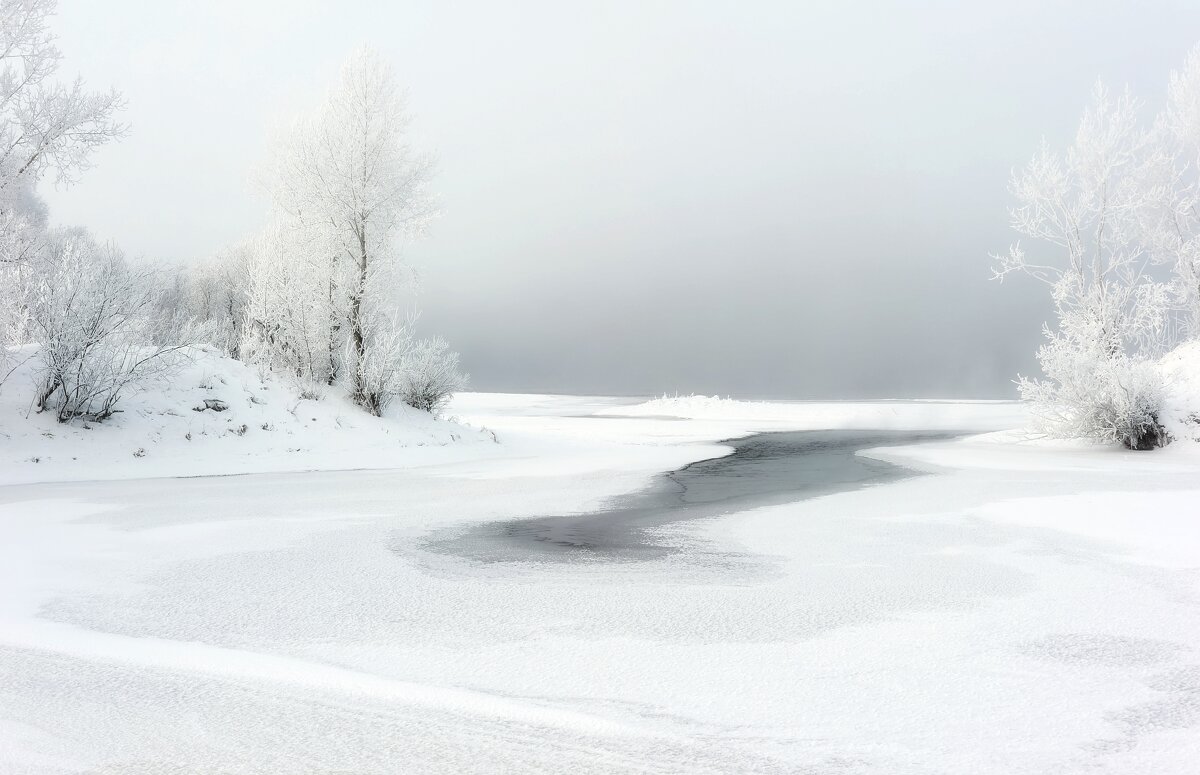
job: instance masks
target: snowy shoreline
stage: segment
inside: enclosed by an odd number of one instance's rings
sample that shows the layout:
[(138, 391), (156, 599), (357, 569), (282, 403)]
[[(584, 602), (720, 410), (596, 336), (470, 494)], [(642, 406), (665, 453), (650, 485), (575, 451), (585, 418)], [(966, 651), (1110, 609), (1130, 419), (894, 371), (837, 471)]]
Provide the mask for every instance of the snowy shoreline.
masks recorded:
[[(536, 514), (578, 514), (646, 486), (659, 472), (730, 452), (721, 439), (814, 425), (931, 422), (924, 408), (781, 404), (775, 413), (724, 404), (695, 419), (678, 419), (685, 409), (629, 407), (624, 399), (463, 394), (450, 410), (470, 424), (494, 430), (501, 443), (441, 447), (456, 454), (441, 463), (393, 469), (0, 486), (0, 669), (0, 770), (19, 772), (344, 770), (385, 775), (402, 759), (415, 771), (452, 773), (571, 768), (579, 773), (669, 771), (728, 773), (832, 769), (847, 760), (869, 775), (962, 771), (988, 775), (1025, 771), (1183, 772), (1200, 754), (1190, 707), (1200, 625), (1200, 531), (1191, 515), (1200, 468), (1195, 456), (1020, 443), (995, 428), (1013, 420), (1013, 406), (954, 406), (939, 422), (994, 432), (953, 441), (865, 451), (934, 474), (654, 528), (681, 551), (641, 563), (480, 563), (427, 550), (428, 537)], [(1146, 714), (1174, 723), (1140, 725)]]

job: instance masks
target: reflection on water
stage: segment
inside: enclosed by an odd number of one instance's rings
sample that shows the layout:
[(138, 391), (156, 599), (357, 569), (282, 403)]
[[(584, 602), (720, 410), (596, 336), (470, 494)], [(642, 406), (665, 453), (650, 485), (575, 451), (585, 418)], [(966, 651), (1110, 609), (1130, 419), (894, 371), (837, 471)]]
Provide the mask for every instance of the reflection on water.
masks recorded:
[(959, 434), (930, 432), (838, 430), (768, 433), (727, 442), (736, 448), (729, 456), (700, 461), (663, 475), (645, 491), (617, 498), (600, 510), (580, 515), (546, 516), (480, 524), (454, 536), (431, 540), (425, 547), (434, 552), (457, 555), (484, 562), (601, 560), (610, 562), (655, 559), (679, 550), (652, 532), (670, 522), (711, 517), (760, 506), (789, 502), (917, 475), (915, 471), (855, 454), (861, 449), (949, 438)]

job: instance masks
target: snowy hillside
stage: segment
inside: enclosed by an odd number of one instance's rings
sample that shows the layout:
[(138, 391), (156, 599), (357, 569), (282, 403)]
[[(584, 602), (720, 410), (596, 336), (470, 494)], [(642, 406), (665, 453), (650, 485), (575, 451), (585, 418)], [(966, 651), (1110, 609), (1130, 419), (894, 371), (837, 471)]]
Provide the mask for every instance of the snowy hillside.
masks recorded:
[(34, 408), (36, 360), (28, 349), (16, 354), (17, 368), (0, 389), (0, 484), (47, 481), (210, 475), (319, 469), (392, 468), (435, 463), (452, 458), (493, 454), (494, 438), (490, 432), (434, 417), (400, 404), (390, 409), (383, 418), (370, 416), (333, 387), (319, 400), (301, 398), (286, 381), (206, 348), (194, 348), (182, 370), (169, 379), (161, 378), (122, 400), (117, 414), (102, 423), (78, 421), (66, 425), (57, 422), (52, 412), (38, 414)]

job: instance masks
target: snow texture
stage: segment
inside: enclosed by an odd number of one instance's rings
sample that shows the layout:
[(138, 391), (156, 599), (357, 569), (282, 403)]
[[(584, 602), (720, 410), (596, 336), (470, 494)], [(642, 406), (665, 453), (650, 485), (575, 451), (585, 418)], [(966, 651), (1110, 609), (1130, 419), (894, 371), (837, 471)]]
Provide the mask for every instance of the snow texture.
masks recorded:
[[(279, 389), (224, 366), (226, 384), (210, 387), (203, 369), (186, 381), (187, 400), (224, 399), (231, 409), (157, 416), (163, 395), (147, 393), (111, 427), (77, 431), (77, 448), (105, 481), (0, 486), (0, 773), (384, 773), (405, 772), (740, 773), (1190, 773), (1200, 756), (1200, 532), (1195, 527), (1200, 462), (1188, 450), (1136, 453), (1089, 445), (1030, 441), (1013, 431), (869, 452), (931, 473), (884, 485), (667, 526), (659, 537), (682, 549), (665, 559), (619, 564), (479, 563), (426, 550), (428, 536), (488, 521), (585, 510), (646, 485), (656, 473), (729, 450), (719, 441), (756, 430), (874, 425), (991, 431), (1020, 425), (1020, 409), (1006, 404), (933, 402), (817, 403), (653, 402), (561, 396), (462, 395), (450, 411), (495, 431), (502, 444), (448, 444), (419, 468), (119, 481), (138, 465), (185, 466), (184, 451), (200, 449), (193, 464), (232, 471), (264, 464), (241, 446), (270, 434), (236, 436), (222, 431), (263, 411), (313, 446), (306, 464), (350, 467), (333, 417), (350, 418), (331, 400), (303, 423), (279, 400), (255, 405), (247, 396)], [(449, 438), (459, 425), (361, 422), (355, 436), (383, 450), (385, 439)], [(162, 435), (143, 457), (99, 466), (92, 457), (117, 448), (92, 439), (150, 437)], [(173, 438), (189, 422), (209, 431), (203, 448)], [(5, 454), (40, 437), (3, 440)]]

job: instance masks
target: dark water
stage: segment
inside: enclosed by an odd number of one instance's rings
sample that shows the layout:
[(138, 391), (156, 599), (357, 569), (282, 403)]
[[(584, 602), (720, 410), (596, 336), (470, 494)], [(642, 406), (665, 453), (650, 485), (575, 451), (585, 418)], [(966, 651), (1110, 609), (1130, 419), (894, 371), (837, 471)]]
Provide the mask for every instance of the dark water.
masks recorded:
[(855, 454), (862, 449), (950, 438), (961, 434), (940, 432), (840, 430), (769, 433), (723, 442), (736, 448), (729, 456), (704, 460), (665, 474), (646, 490), (615, 499), (599, 511), (576, 515), (546, 516), (481, 524), (452, 537), (431, 540), (425, 548), (436, 552), (458, 555), (485, 562), (602, 560), (611, 562), (653, 559), (680, 550), (654, 533), (655, 529), (677, 521), (708, 518), (761, 506), (791, 502), (919, 475), (916, 471)]

